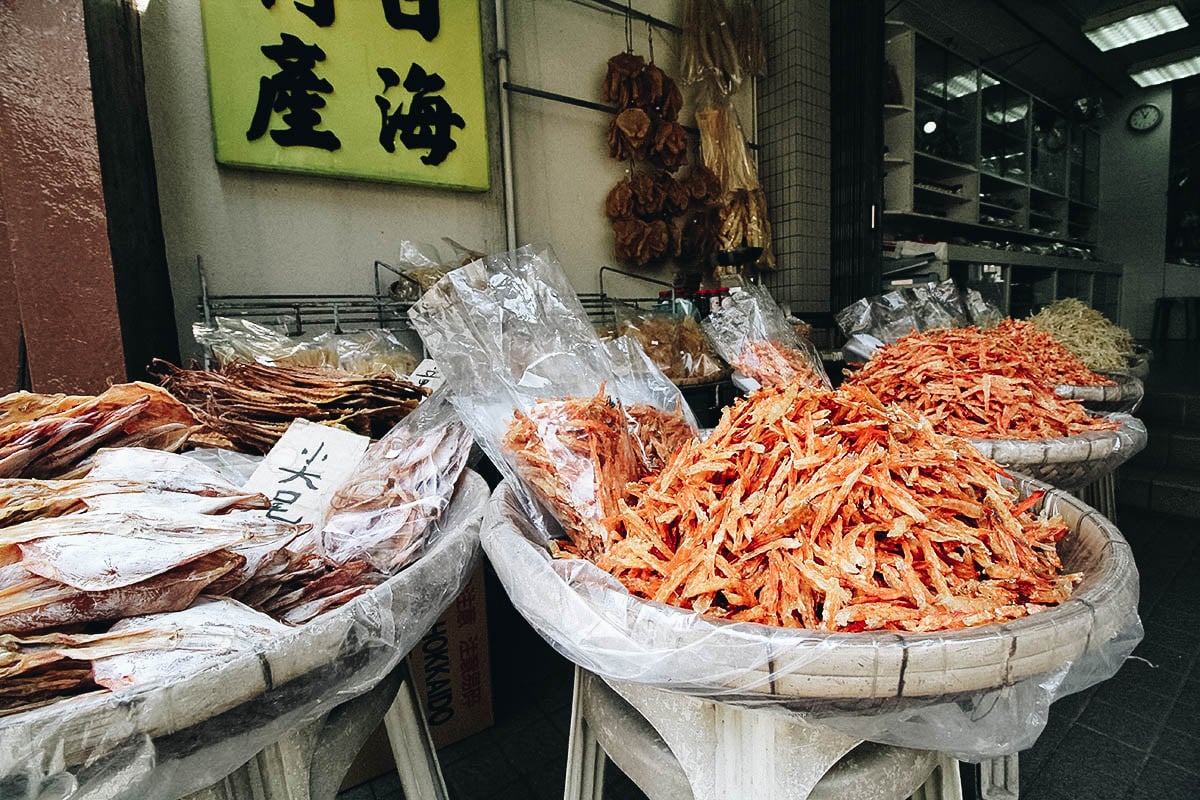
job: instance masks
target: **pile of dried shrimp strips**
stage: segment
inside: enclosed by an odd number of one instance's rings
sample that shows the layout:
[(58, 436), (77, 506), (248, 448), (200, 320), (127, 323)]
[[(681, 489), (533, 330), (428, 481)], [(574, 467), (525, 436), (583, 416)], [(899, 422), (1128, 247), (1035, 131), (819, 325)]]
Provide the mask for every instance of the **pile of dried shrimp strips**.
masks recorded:
[(1113, 421), (1089, 415), (1080, 403), (1056, 396), (1054, 386), (1113, 384), (1112, 380), (1089, 371), (1063, 348), (1028, 322), (1005, 320), (996, 329), (984, 330), (972, 327), (913, 333), (879, 349), (862, 369), (850, 375), (845, 383), (870, 389), (885, 403), (897, 403), (909, 411), (929, 418), (940, 433), (973, 438), (1007, 438), (1028, 440), (1067, 437), (1092, 431), (1117, 429), (1119, 425)]
[(955, 629), (1024, 616), (1065, 600), (1080, 576), (1062, 573), (1055, 543), (1068, 531), (1060, 519), (1031, 514), (1041, 492), (1019, 502), (1017, 493), (997, 480), (1003, 471), (964, 441), (937, 435), (928, 422), (886, 406), (864, 389), (810, 390), (791, 385), (764, 389), (730, 407), (708, 439), (688, 441), (659, 474), (631, 485), (606, 525), (611, 527), (609, 547), (592, 558), (637, 596), (727, 619), (832, 631)]

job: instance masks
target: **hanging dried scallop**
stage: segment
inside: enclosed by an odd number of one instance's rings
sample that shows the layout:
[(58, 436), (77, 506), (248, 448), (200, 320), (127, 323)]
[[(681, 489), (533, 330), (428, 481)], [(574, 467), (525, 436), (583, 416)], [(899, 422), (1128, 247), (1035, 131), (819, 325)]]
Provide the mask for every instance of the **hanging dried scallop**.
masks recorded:
[(652, 218), (662, 213), (664, 198), (663, 188), (652, 173), (644, 172), (639, 172), (630, 179), (633, 197), (633, 203), (635, 215), (644, 219)]
[(602, 95), (605, 101), (624, 109), (636, 104), (633, 101), (636, 94), (640, 76), (646, 66), (645, 60), (640, 56), (627, 52), (622, 52), (610, 58), (602, 89)]
[(656, 177), (664, 197), (663, 206), (664, 212), (670, 215), (680, 214), (686, 210), (691, 200), (691, 196), (687, 187), (683, 182), (675, 178), (669, 173), (664, 171), (659, 173)]
[(605, 214), (611, 220), (632, 218), (634, 214), (634, 192), (630, 181), (626, 179), (619, 182), (610, 190), (605, 201)]
[(664, 120), (659, 120), (655, 126), (652, 140), (648, 149), (647, 158), (657, 166), (669, 171), (677, 169), (685, 163), (687, 158), (686, 153), (688, 143), (686, 130), (677, 122)]
[(615, 116), (610, 124), (608, 138), (611, 157), (620, 161), (637, 160), (644, 152), (651, 133), (652, 123), (646, 112), (638, 108), (627, 108)]
[(703, 164), (698, 163), (693, 165), (685, 181), (688, 190), (693, 200), (699, 203), (713, 202), (719, 198), (721, 194), (720, 182), (715, 174)]

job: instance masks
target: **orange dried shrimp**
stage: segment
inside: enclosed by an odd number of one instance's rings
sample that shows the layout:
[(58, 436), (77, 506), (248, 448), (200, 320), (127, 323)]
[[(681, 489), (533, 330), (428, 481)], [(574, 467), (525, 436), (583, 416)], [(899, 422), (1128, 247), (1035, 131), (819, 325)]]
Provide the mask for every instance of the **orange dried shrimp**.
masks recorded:
[(848, 376), (845, 383), (868, 388), (886, 403), (897, 403), (910, 412), (930, 418), (938, 432), (971, 438), (1010, 438), (1027, 440), (1066, 437), (1092, 431), (1118, 429), (1119, 423), (1089, 415), (1078, 401), (1058, 397), (1053, 390), (1066, 372), (1049, 350), (1043, 364), (1026, 350), (1031, 343), (1021, 326), (1033, 326), (1008, 320), (997, 329), (982, 331), (974, 327), (913, 333), (879, 349), (862, 369)]
[(993, 350), (988, 356), (994, 361), (1006, 358), (1018, 359), (1032, 371), (1041, 373), (1043, 382), (1050, 386), (1065, 385), (1116, 385), (1116, 381), (1091, 370), (1067, 348), (1032, 322), (1024, 320), (1004, 319), (994, 330), (982, 332)]
[(695, 435), (683, 418), (645, 405), (633, 405), (624, 411), (602, 391), (594, 397), (540, 400), (526, 413), (517, 411), (506, 433), (502, 446), (514, 455), (516, 471), (564, 527), (577, 551), (586, 556), (604, 549), (609, 537), (602, 520), (615, 513), (628, 485), (657, 468), (684, 442)]
[(728, 408), (709, 439), (686, 443), (661, 473), (629, 488), (633, 498), (619, 500), (609, 548), (593, 559), (637, 596), (727, 619), (830, 631), (895, 630), (922, 631), (960, 628), (1024, 616), (1065, 600), (1079, 575), (1063, 575), (1055, 544), (1068, 530), (1059, 518), (1041, 519), (1029, 512), (1041, 493), (1019, 502), (1016, 492), (997, 481), (1004, 471), (965, 442), (936, 434), (928, 422), (886, 406), (865, 389), (810, 390), (791, 384), (764, 389)]

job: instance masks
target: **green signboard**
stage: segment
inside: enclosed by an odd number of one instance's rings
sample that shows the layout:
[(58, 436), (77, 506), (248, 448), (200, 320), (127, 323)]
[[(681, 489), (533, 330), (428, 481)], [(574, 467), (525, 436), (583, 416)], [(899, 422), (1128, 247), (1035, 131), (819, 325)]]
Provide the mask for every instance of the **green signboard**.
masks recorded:
[(488, 189), (488, 160), (479, 9), (474, 0), (202, 0), (202, 13), (217, 162), (232, 166), (480, 190)]

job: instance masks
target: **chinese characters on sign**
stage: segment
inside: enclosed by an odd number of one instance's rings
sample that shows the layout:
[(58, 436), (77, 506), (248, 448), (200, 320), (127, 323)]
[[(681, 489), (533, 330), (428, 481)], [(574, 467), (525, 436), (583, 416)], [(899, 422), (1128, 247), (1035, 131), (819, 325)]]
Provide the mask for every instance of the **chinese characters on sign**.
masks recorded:
[(228, 165), (477, 189), (488, 189), (487, 146), (478, 4), (456, 0), (244, 0), (203, 0), (202, 8), (217, 161)]
[(271, 520), (293, 524), (310, 524), (317, 530), (323, 522), (331, 496), (350, 477), (363, 455), (369, 443), (368, 437), (303, 420), (295, 420), (244, 486), (249, 491), (260, 492), (270, 499), (270, 507), (265, 513)]
[(436, 391), (445, 382), (445, 378), (440, 371), (434, 359), (424, 359), (408, 378), (409, 381), (423, 388), (428, 388), (431, 392)]

